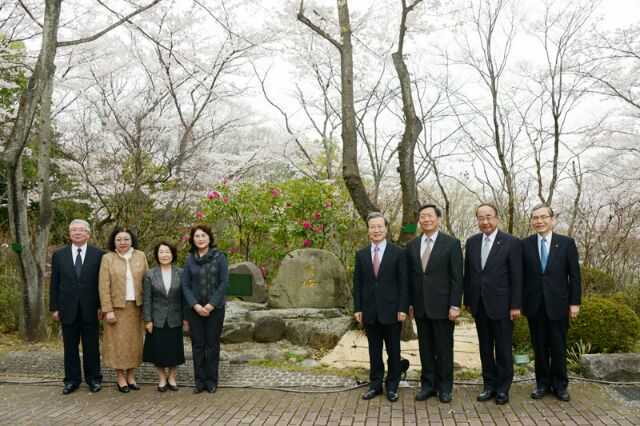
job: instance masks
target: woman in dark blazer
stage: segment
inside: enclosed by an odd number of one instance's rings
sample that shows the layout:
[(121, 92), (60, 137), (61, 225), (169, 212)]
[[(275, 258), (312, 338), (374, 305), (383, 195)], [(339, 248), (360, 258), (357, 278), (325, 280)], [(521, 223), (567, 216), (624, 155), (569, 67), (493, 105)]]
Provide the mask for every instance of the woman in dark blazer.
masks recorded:
[[(158, 391), (164, 392), (168, 389), (174, 391), (179, 390), (176, 381), (176, 366), (185, 362), (184, 354), (182, 329), (188, 327), (188, 323), (183, 320), (183, 298), (180, 278), (182, 270), (172, 264), (176, 258), (177, 251), (175, 245), (166, 241), (162, 241), (154, 248), (154, 256), (158, 266), (147, 271), (144, 283), (144, 300), (143, 309), (147, 332), (144, 345), (143, 360), (152, 363), (156, 366), (159, 378)], [(164, 368), (168, 368), (168, 374)]]
[(191, 228), (190, 238), (191, 250), (191, 255), (187, 258), (182, 275), (182, 289), (188, 307), (186, 315), (190, 325), (195, 379), (195, 386), (194, 393), (202, 393), (205, 389), (210, 393), (216, 392), (218, 382), (218, 371), (220, 348), (220, 340), (225, 314), (225, 293), (228, 286), (228, 279), (227, 260), (225, 255), (215, 247), (211, 230), (207, 225), (200, 224)]

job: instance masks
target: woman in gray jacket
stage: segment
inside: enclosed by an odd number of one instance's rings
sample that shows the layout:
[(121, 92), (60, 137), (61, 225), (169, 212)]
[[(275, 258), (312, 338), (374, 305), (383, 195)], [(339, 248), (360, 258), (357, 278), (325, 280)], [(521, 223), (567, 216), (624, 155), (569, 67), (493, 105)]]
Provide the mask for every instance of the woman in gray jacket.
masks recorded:
[[(187, 321), (183, 320), (183, 298), (180, 279), (182, 270), (173, 265), (177, 252), (175, 245), (166, 241), (162, 241), (154, 248), (154, 256), (158, 266), (147, 271), (144, 283), (144, 300), (143, 309), (147, 332), (144, 345), (143, 360), (152, 363), (156, 366), (159, 378), (158, 391), (164, 392), (168, 389), (174, 391), (179, 390), (176, 381), (176, 366), (185, 362), (182, 329), (188, 327)], [(168, 374), (164, 368), (168, 368)]]

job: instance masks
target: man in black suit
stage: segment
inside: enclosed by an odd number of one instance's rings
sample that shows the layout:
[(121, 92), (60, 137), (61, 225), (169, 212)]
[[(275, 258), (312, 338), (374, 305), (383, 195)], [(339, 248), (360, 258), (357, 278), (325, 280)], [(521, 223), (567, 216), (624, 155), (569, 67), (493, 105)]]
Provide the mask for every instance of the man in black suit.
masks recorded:
[(581, 282), (577, 248), (575, 242), (572, 238), (552, 232), (555, 222), (553, 210), (548, 206), (542, 204), (534, 207), (531, 216), (531, 223), (535, 230), (535, 234), (523, 240), (524, 277), (523, 296), (523, 313), (527, 316), (534, 352), (535, 362), (536, 388), (530, 396), (534, 399), (540, 399), (551, 391), (559, 400), (570, 401), (570, 397), (566, 389), (568, 384), (566, 361), (566, 341), (570, 318), (575, 318), (579, 313), (581, 293)]
[(353, 285), (355, 318), (358, 323), (364, 324), (369, 346), (370, 370), (370, 379), (369, 390), (363, 395), (363, 399), (368, 400), (382, 393), (382, 384), (384, 376), (384, 365), (382, 355), (383, 341), (388, 355), (388, 372), (385, 384), (388, 400), (394, 402), (399, 399), (398, 390), (401, 373), (400, 336), (402, 322), (406, 319), (408, 310), (408, 295), (407, 268), (405, 252), (401, 248), (386, 241), (389, 224), (381, 212), (369, 213), (367, 218), (368, 232), (371, 243), (357, 252), (355, 259), (355, 265)]
[(415, 317), (417, 327), (421, 365), (421, 391), (417, 393), (415, 399), (421, 401), (438, 394), (441, 402), (447, 403), (452, 401), (453, 373), (453, 338), (455, 322), (459, 315), (462, 292), (463, 265), (461, 245), (459, 240), (439, 230), (442, 213), (438, 207), (432, 204), (426, 204), (419, 208), (419, 223), (423, 234), (411, 240), (406, 249), (410, 281), (410, 314)]
[(512, 349), (512, 337), (513, 321), (519, 317), (521, 312), (523, 274), (522, 269), (522, 252), (520, 240), (498, 229), (500, 218), (497, 209), (494, 205), (485, 203), (480, 205), (476, 211), (476, 218), (481, 232), (467, 239), (466, 248), (464, 282), (464, 303), (475, 319), (478, 336), (484, 386), (484, 390), (476, 399), (481, 402), (487, 401), (494, 397), (498, 405), (506, 404), (509, 400), (508, 394), (513, 378)]
[(75, 391), (81, 383), (81, 375), (79, 351), (79, 343), (82, 338), (84, 376), (91, 392), (100, 392), (102, 376), (100, 370), (99, 337), (99, 320), (101, 316), (98, 288), (98, 277), (103, 251), (87, 243), (91, 235), (89, 225), (86, 221), (77, 219), (69, 224), (69, 234), (72, 244), (57, 250), (53, 253), (50, 286), (50, 309), (53, 319), (61, 322), (64, 348), (64, 363), (65, 373), (63, 394), (67, 395)]

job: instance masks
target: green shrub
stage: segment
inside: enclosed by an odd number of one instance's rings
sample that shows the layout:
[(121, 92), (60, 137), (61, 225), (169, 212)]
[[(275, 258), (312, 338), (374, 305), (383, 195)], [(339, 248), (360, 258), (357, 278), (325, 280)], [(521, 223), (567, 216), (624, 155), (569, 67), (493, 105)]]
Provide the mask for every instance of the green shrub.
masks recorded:
[(581, 341), (585, 344), (590, 344), (592, 353), (607, 353), (630, 352), (635, 346), (636, 342), (640, 337), (640, 320), (634, 311), (610, 298), (592, 296), (583, 299), (580, 312), (577, 318), (570, 320), (567, 347), (571, 348)]
[(625, 305), (629, 307), (638, 315), (640, 315), (640, 284), (636, 283), (627, 285), (620, 291), (615, 293), (613, 297), (617, 302)]
[(530, 350), (531, 346), (531, 342), (527, 318), (521, 315), (514, 323), (513, 331), (512, 336), (512, 344), (514, 349), (516, 353), (528, 353), (533, 352)]
[(613, 294), (616, 288), (616, 283), (613, 276), (598, 269), (581, 266), (582, 292), (583, 296), (600, 295), (608, 296)]
[(0, 275), (0, 332), (12, 332), (18, 330), (21, 305), (21, 288), (19, 280), (15, 277), (6, 275)]

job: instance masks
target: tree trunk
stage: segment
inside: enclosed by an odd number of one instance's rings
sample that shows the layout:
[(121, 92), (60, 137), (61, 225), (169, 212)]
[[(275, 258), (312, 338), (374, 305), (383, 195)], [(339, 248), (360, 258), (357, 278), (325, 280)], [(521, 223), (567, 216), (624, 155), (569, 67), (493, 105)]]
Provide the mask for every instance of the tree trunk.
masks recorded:
[(342, 41), (340, 52), (341, 60), (341, 86), (342, 134), (343, 148), (342, 159), (343, 179), (356, 208), (364, 221), (369, 213), (378, 209), (373, 203), (367, 193), (359, 172), (358, 159), (358, 146), (354, 97), (353, 72), (353, 52), (349, 11), (347, 0), (337, 0), (339, 23)]
[[(26, 341), (38, 341), (47, 336), (45, 316), (44, 279), (48, 233), (51, 219), (49, 179), (49, 117), (53, 78), (55, 68), (54, 63), (57, 47), (57, 35), (61, 4), (61, 0), (46, 0), (41, 48), (34, 71), (21, 98), (15, 124), (7, 141), (3, 160), (6, 168), (9, 220), (10, 230), (18, 260), (20, 278), (24, 284), (20, 325), (20, 334)], [(44, 192), (41, 196), (41, 211), (36, 232), (35, 243), (29, 232), (27, 188), (22, 168), (22, 155), (31, 132), (31, 128), (39, 104), (43, 115), (40, 131), (47, 133), (42, 135), (38, 168), (41, 188)]]
[(403, 58), (403, 50), (407, 15), (421, 1), (417, 1), (407, 8), (404, 1), (399, 33), (398, 50), (392, 54), (393, 63), (399, 80), (403, 105), (403, 111), (405, 127), (402, 138), (398, 146), (399, 170), (402, 195), (402, 226), (399, 239), (400, 244), (404, 246), (409, 240), (415, 236), (415, 231), (410, 228), (416, 224), (419, 204), (415, 170), (414, 153), (417, 140), (423, 128), (421, 120), (417, 117), (411, 91), (411, 78)]

